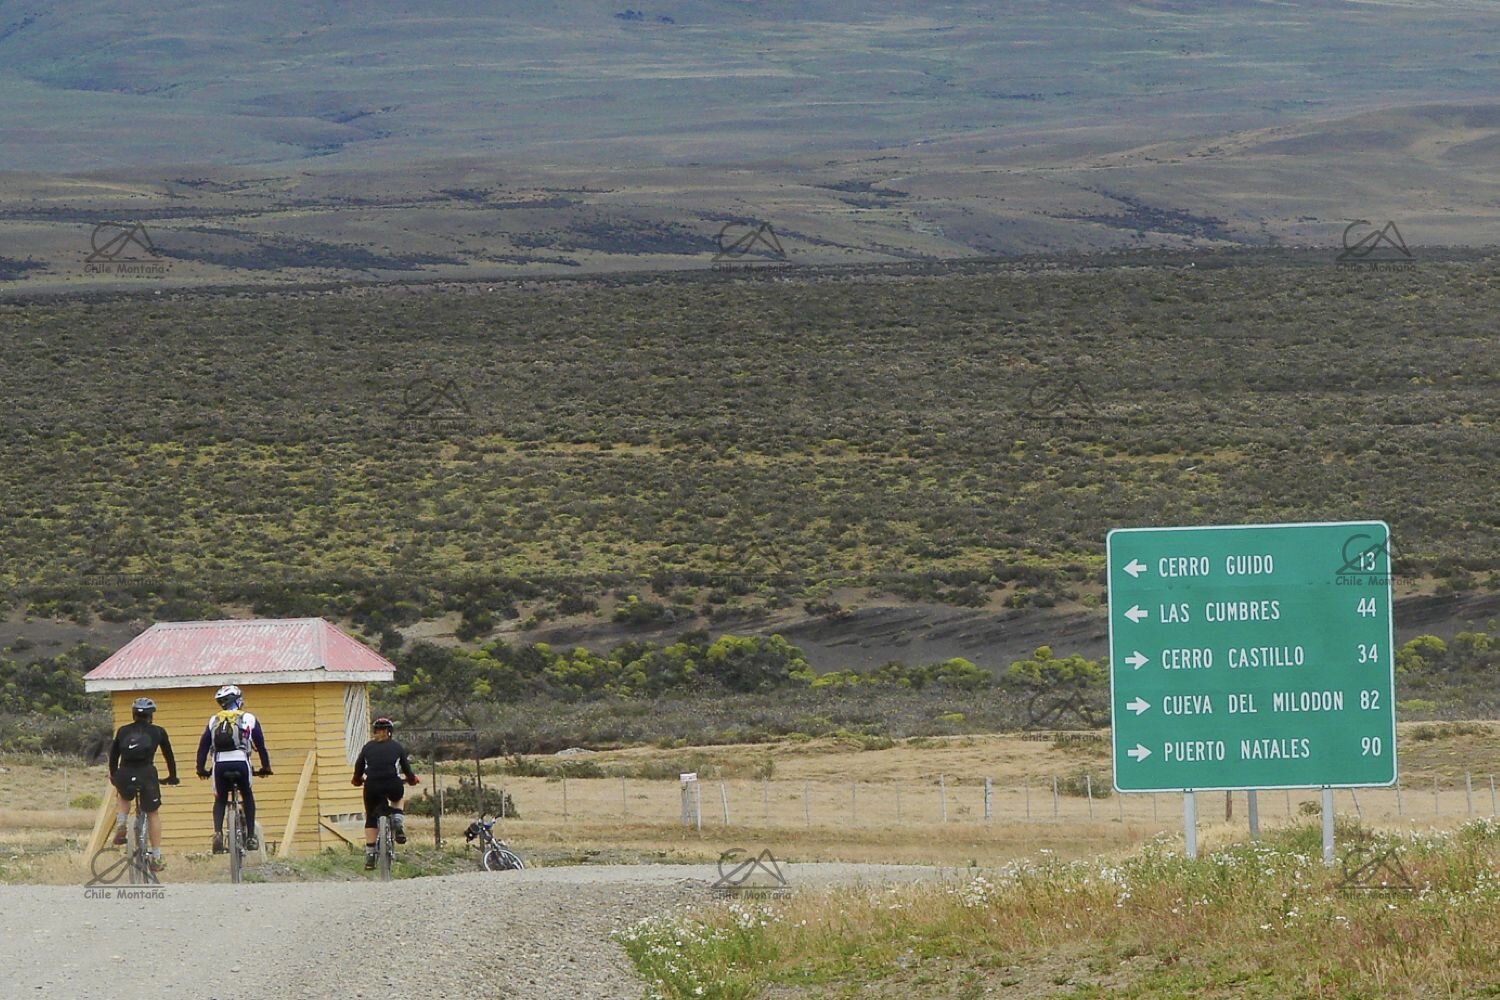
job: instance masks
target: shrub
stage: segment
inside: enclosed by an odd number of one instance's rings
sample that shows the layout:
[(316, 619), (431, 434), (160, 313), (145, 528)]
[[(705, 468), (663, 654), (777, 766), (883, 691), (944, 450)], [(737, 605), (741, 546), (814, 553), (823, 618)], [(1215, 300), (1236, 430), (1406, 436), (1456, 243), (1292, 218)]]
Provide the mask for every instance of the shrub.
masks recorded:
[[(444, 788), (443, 799), (445, 815), (478, 815), (480, 798), (476, 793), (476, 784), (471, 780), (461, 778), (457, 787)], [(483, 812), (489, 817), (520, 818), (509, 791), (503, 795), (499, 789), (486, 785), (483, 789)], [(423, 816), (435, 815), (436, 800), (431, 789), (424, 789), (422, 793), (408, 798), (405, 807), (406, 811), (414, 815)]]

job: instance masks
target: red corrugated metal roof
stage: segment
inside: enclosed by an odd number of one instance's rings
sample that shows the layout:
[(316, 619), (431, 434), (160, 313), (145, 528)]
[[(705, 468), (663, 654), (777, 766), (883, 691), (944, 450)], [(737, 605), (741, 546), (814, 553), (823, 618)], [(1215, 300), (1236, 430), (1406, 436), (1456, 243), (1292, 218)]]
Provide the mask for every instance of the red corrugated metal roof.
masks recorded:
[(265, 683), (334, 679), (391, 681), (395, 668), (389, 661), (320, 618), (281, 620), (236, 620), (155, 624), (85, 676), (91, 690), (144, 686), (141, 682), (152, 682), (152, 686), (196, 686), (217, 683), (237, 683), (242, 676)]

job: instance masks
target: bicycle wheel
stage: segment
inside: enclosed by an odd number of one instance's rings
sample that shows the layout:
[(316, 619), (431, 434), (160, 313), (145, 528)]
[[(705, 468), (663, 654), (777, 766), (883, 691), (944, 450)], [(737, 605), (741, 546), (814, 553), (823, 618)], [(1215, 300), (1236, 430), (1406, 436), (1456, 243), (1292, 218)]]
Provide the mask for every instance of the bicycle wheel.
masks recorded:
[(518, 855), (506, 848), (502, 847), (497, 844), (491, 844), (484, 852), (481, 858), (481, 864), (483, 869), (490, 872), (525, 869), (524, 863)]
[(388, 814), (383, 814), (378, 820), (377, 853), (380, 877), (382, 881), (390, 881), (394, 849), (390, 819)]
[(146, 816), (138, 801), (135, 806), (136, 812), (130, 827), (129, 860), (129, 880), (132, 885), (149, 884), (155, 880), (149, 866), (150, 862)]
[(243, 862), (243, 816), (240, 810), (237, 789), (231, 789), (226, 816), (228, 828), (228, 847), (230, 855), (230, 875), (232, 884), (240, 884), (242, 880)]

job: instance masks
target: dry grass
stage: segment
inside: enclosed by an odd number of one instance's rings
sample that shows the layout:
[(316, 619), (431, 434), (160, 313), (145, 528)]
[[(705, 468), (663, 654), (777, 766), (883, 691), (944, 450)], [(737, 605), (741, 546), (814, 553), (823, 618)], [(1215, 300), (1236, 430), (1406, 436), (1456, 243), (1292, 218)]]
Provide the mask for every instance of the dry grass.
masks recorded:
[(1349, 889), (1344, 867), (1327, 868), (1315, 859), (1316, 828), (1290, 827), (1266, 845), (1237, 844), (1191, 863), (1160, 841), (1119, 860), (1008, 865), (943, 884), (831, 890), (766, 904), (708, 907), (692, 917), (652, 920), (621, 935), (654, 997), (972, 997), (1021, 988), (1009, 995), (1089, 997), (1394, 997), (1467, 996), (1494, 980), (1500, 949), (1491, 928), (1500, 916), (1500, 824), (1482, 820), (1443, 836), (1369, 840), (1372, 849), (1389, 850), (1410, 880), (1395, 890)]
[[(850, 741), (831, 739), (763, 745), (674, 749), (642, 748), (603, 752), (582, 758), (606, 773), (669, 775), (558, 780), (495, 773), (501, 762), (490, 762), (485, 782), (512, 794), (522, 817), (501, 823), (500, 833), (537, 864), (628, 860), (711, 861), (730, 848), (766, 847), (783, 860), (991, 866), (1026, 858), (1076, 859), (1125, 853), (1160, 833), (1181, 838), (1182, 804), (1178, 794), (1107, 796), (1090, 803), (1082, 795), (1052, 795), (1051, 778), (1090, 772), (1105, 787), (1111, 774), (1107, 743), (1063, 743), (987, 735), (905, 741), (885, 749), (862, 750)], [(1401, 725), (1402, 798), (1389, 788), (1336, 793), (1337, 813), (1378, 829), (1412, 832), (1447, 829), (1495, 810), (1487, 776), (1500, 770), (1500, 725), (1483, 723)], [(59, 758), (9, 756), (0, 782), (0, 881), (81, 883), (88, 875), (77, 854), (95, 813), (66, 807), (70, 796), (103, 793), (106, 781), (103, 767), (83, 767)], [(1205, 850), (1244, 839), (1247, 808), (1243, 792), (1232, 796), (1233, 818), (1225, 822), (1223, 793), (1199, 795), (1199, 844)], [(1260, 793), (1261, 826), (1268, 832), (1306, 819), (1319, 801), (1313, 790)], [(171, 881), (223, 879), (223, 858), (170, 857)], [(698, 769), (702, 828), (682, 825), (678, 766)], [(993, 778), (992, 820), (984, 820), (983, 777)], [(430, 845), (430, 821), (412, 818), (416, 841)], [(461, 840), (456, 816), (446, 829), (450, 845)], [(1465, 770), (1473, 773), (1472, 794), (1462, 782)], [(1434, 798), (1432, 778), (1442, 783)]]

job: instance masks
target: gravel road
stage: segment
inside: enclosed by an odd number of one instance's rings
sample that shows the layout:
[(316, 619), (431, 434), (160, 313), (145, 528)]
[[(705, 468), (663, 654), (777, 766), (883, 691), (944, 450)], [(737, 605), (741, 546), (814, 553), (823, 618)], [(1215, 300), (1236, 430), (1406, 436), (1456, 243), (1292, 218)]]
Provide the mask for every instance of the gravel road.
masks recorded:
[[(377, 998), (563, 1000), (640, 1000), (644, 991), (609, 932), (642, 918), (710, 898), (709, 886), (719, 875), (713, 865), (565, 866), (499, 874), (475, 873), (381, 883), (359, 882), (165, 885), (160, 898), (114, 899), (116, 889), (48, 886), (0, 886), (0, 996), (72, 1000), (260, 1000), (264, 998)], [(937, 869), (906, 866), (790, 864), (781, 866), (792, 888), (842, 883), (908, 881), (937, 876)]]

